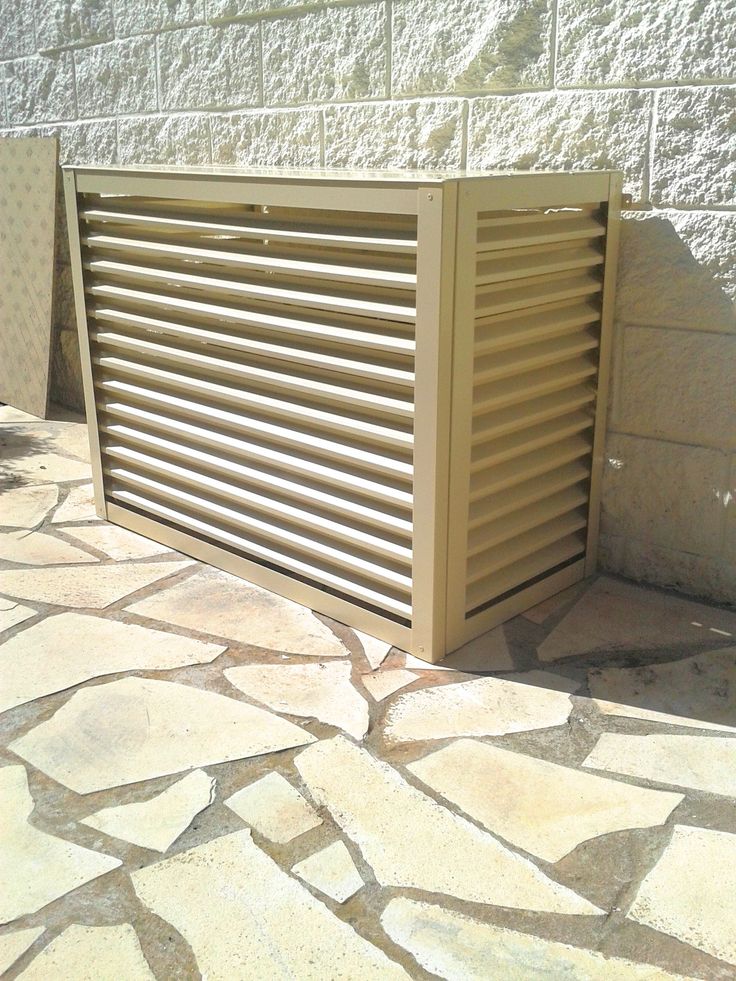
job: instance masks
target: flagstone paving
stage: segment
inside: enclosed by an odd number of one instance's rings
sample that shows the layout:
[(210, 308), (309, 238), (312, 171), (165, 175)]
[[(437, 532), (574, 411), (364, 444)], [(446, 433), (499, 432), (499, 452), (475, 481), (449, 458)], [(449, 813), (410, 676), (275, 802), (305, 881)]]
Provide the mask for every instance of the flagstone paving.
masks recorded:
[(475, 741), (463, 739), (409, 765), (408, 769), (423, 782), (500, 837), (549, 862), (556, 863), (584, 840), (623, 829), (663, 824), (684, 797), (679, 794), (658, 792), (599, 777)]
[(273, 842), (283, 844), (321, 825), (322, 820), (313, 808), (298, 791), (280, 773), (272, 772), (240, 790), (224, 801), (225, 805), (260, 834)]
[(293, 866), (291, 872), (338, 903), (344, 903), (364, 885), (363, 881), (344, 843), (337, 841)]
[(9, 745), (12, 751), (60, 783), (82, 795), (211, 764), (264, 754), (311, 743), (315, 736), (272, 713), (216, 693), (181, 684), (134, 677), (78, 690), (53, 717)]
[(44, 931), (45, 927), (32, 927), (27, 929), (4, 933), (0, 935), (0, 975), (4, 974), (35, 941)]
[(151, 981), (155, 978), (143, 955), (137, 935), (130, 924), (92, 927), (73, 923), (48, 945), (41, 952), (19, 976), (24, 981), (49, 981), (53, 978), (75, 981)]
[(26, 914), (33, 913), (60, 896), (120, 865), (120, 861), (114, 857), (84, 848), (38, 829), (28, 822), (34, 803), (28, 789), (26, 772), (23, 766), (5, 766), (0, 769), (0, 801), (2, 805), (2, 820), (0, 828), (0, 924), (11, 922)]
[(59, 491), (56, 484), (43, 484), (38, 486), (20, 487), (15, 489), (0, 491), (0, 526), (4, 527), (30, 529), (41, 523), (51, 509), (57, 502)]
[(392, 979), (407, 978), (406, 972), (346, 923), (334, 917), (327, 908), (253, 843), (248, 830), (221, 837), (131, 874), (132, 883), (141, 901), (178, 930), (191, 945), (204, 978), (289, 978), (322, 981), (326, 978), (363, 979), (370, 977)]
[(191, 562), (159, 562), (146, 564), (84, 565), (72, 575), (69, 568), (53, 567), (29, 570), (25, 569), (0, 570), (0, 593), (30, 601), (80, 609), (93, 608), (102, 609), (141, 588), (189, 567)]
[(81, 563), (94, 563), (98, 561), (95, 556), (72, 545), (58, 538), (44, 533), (21, 530), (0, 534), (0, 558), (13, 563), (38, 566), (65, 565)]
[(634, 920), (678, 938), (736, 966), (736, 835), (679, 825), (674, 827), (671, 839), (660, 859), (641, 884), (628, 915)]
[(335, 663), (251, 665), (224, 670), (226, 678), (243, 693), (279, 712), (301, 717), (312, 717), (347, 732), (360, 741), (368, 731), (369, 717), (368, 703), (350, 682), (351, 667), (347, 661)]
[(139, 535), (113, 525), (105, 524), (92, 524), (86, 527), (70, 528), (64, 529), (64, 533), (84, 545), (89, 546), (105, 554), (111, 558), (119, 560), (145, 558), (166, 553), (172, 551), (167, 547), (151, 541)]
[(436, 666), (104, 522), (93, 509), (85, 427), (72, 422), (42, 421), (0, 406), (0, 647), (0, 974), (8, 978), (100, 981), (279, 978), (552, 981), (733, 981), (736, 976), (736, 694), (736, 612), (603, 575), (578, 585), (472, 642)]
[(147, 800), (102, 809), (82, 819), (82, 823), (112, 836), (149, 849), (165, 852), (186, 829), (197, 815), (212, 803), (217, 781), (200, 769), (194, 770), (159, 794)]
[(672, 662), (658, 663), (643, 667), (596, 669), (588, 673), (588, 684), (596, 705), (601, 712), (612, 715), (623, 715), (684, 726), (736, 732), (736, 693), (733, 688), (736, 677), (736, 646), (718, 651), (713, 651)]
[(400, 669), (379, 671), (371, 675), (361, 675), (361, 683), (375, 701), (381, 701), (403, 688), (414, 682), (419, 677), (416, 673)]
[(179, 626), (201, 631), (206, 623), (208, 632), (256, 647), (317, 657), (346, 656), (348, 651), (331, 631), (309, 611), (286, 599), (212, 568), (203, 568), (194, 575), (170, 590), (140, 601), (129, 607), (130, 612)]
[(51, 520), (52, 524), (69, 522), (92, 521), (97, 518), (94, 505), (93, 486), (90, 482), (81, 485), (71, 486), (65, 499), (56, 510)]
[(565, 693), (498, 678), (486, 678), (427, 689), (401, 695), (391, 705), (387, 715), (386, 738), (401, 742), (464, 736), (492, 736), (558, 726), (566, 723), (572, 710), (571, 698)]
[(15, 601), (0, 597), (0, 633), (27, 620), (36, 615), (36, 611)]
[(736, 740), (727, 737), (653, 734), (641, 736), (616, 733), (603, 733), (582, 766), (642, 778), (655, 782), (685, 787), (736, 798)]
[(0, 712), (48, 694), (66, 689), (96, 677), (137, 669), (157, 671), (210, 662), (224, 651), (225, 647), (189, 638), (179, 638), (173, 646), (170, 635), (141, 626), (74, 612), (68, 612), (47, 618), (9, 639), (3, 646), (0, 661)]
[(319, 742), (296, 757), (296, 766), (315, 800), (329, 809), (338, 825), (360, 849), (380, 884), (442, 893), (473, 902), (557, 913), (595, 915), (603, 912), (581, 896), (549, 878), (533, 864), (407, 783), (393, 767), (376, 759), (341, 736)]
[(454, 981), (537, 981), (541, 978), (577, 981), (686, 981), (681, 977), (650, 965), (636, 964), (624, 959), (606, 957), (598, 953), (496, 927), (440, 907), (401, 898), (391, 900), (380, 920), (391, 938), (411, 952), (419, 964), (434, 975)]

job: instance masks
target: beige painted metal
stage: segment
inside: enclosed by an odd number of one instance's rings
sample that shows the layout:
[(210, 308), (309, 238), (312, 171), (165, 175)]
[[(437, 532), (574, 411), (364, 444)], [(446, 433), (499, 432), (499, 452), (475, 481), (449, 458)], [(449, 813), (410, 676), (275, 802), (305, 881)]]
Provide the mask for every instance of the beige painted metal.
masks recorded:
[(68, 169), (65, 179), (78, 317), (98, 510), (109, 519), (296, 600), (431, 661), (592, 571), (596, 544), (620, 184), (613, 174), (375, 173), (90, 167)]

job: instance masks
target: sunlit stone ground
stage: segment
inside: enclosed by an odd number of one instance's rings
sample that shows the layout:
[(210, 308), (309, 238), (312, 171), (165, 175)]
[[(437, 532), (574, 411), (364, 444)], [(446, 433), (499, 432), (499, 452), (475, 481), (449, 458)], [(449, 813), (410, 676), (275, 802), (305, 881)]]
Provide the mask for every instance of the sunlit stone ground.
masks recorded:
[(480, 979), (734, 979), (736, 970), (736, 613), (606, 577), (579, 586), (499, 628), (436, 668), (94, 517), (84, 426), (72, 421), (43, 422), (0, 407), (0, 975), (28, 979), (320, 979), (417, 978)]

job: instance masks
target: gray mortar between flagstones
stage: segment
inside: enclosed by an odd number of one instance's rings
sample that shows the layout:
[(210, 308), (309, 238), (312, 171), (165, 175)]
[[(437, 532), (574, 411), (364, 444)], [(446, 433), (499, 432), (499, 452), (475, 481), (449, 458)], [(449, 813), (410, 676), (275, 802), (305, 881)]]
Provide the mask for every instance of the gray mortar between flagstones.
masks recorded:
[[(616, 778), (633, 785), (685, 792), (685, 798), (661, 827), (614, 832), (582, 843), (554, 866), (511, 846), (552, 877), (611, 912), (606, 917), (562, 916), (475, 904), (416, 889), (381, 888), (357, 847), (336, 825), (327, 809), (316, 805), (293, 763), (302, 748), (202, 768), (217, 779), (217, 796), (166, 853), (167, 857), (245, 826), (222, 802), (237, 790), (273, 770), (283, 775), (317, 808), (324, 824), (281, 846), (254, 833), (254, 841), (285, 870), (334, 841), (344, 841), (366, 885), (342, 906), (307, 886), (320, 901), (418, 979), (432, 978), (410, 955), (385, 935), (378, 918), (391, 897), (405, 895), (494, 924), (715, 981), (734, 978), (734, 968), (670, 936), (624, 918), (641, 882), (662, 854), (676, 823), (736, 833), (736, 809), (728, 798), (623, 776)], [(99, 925), (128, 922), (136, 929), (145, 955), (158, 978), (187, 979), (198, 977), (194, 954), (182, 935), (139, 903), (127, 873), (160, 860), (159, 855), (81, 825), (79, 819), (99, 809), (153, 796), (179, 779), (179, 774), (79, 797), (4, 748), (8, 744), (54, 714), (76, 690), (107, 683), (131, 674), (191, 685), (258, 705), (228, 682), (222, 671), (234, 665), (274, 663), (315, 663), (312, 658), (268, 652), (209, 633), (182, 628), (127, 612), (126, 607), (192, 576), (200, 566), (194, 565), (130, 594), (105, 608), (76, 611), (229, 646), (214, 662), (172, 670), (123, 672), (105, 676), (12, 709), (0, 716), (0, 766), (24, 762), (35, 807), (29, 822), (38, 828), (121, 859), (124, 865), (11, 924), (14, 929), (42, 924), (47, 930), (5, 975), (14, 979), (46, 943), (72, 922)], [(479, 737), (479, 741), (579, 769), (602, 732), (696, 734), (704, 740), (725, 734), (599, 714), (589, 701), (586, 674), (591, 667), (653, 664), (732, 646), (735, 641), (707, 634), (701, 643), (630, 653), (599, 654), (570, 658), (559, 665), (539, 662), (534, 650), (575, 604), (574, 598), (541, 626), (519, 617), (504, 628), (515, 672), (539, 669), (579, 681), (569, 722), (554, 728), (494, 737)], [(469, 680), (477, 674), (428, 670), (409, 686), (381, 703), (367, 697), (371, 725), (363, 744), (373, 755), (394, 765), (407, 782), (446, 807), (448, 802), (414, 777), (405, 765), (453, 742), (454, 738), (398, 744), (387, 742), (380, 723), (395, 697), (422, 688)], [(359, 678), (370, 669), (350, 628), (320, 617), (344, 643), (350, 654), (353, 684), (364, 695)], [(23, 601), (38, 611), (36, 616), (2, 633), (2, 643), (65, 606)], [(333, 726), (286, 715), (321, 740), (336, 734)], [(72, 543), (100, 559), (99, 566), (144, 564), (151, 559), (134, 559), (119, 563), (76, 540)], [(50, 524), (54, 512), (65, 500), (65, 492), (38, 528), (66, 542), (64, 527)], [(382, 667), (403, 667), (402, 653), (392, 650)], [(42, 450), (75, 459), (49, 442)], [(30, 568), (0, 560), (0, 570)], [(155, 557), (156, 562), (178, 561), (174, 553)], [(64, 491), (84, 480), (63, 483)], [(492, 672), (501, 678), (513, 672)]]

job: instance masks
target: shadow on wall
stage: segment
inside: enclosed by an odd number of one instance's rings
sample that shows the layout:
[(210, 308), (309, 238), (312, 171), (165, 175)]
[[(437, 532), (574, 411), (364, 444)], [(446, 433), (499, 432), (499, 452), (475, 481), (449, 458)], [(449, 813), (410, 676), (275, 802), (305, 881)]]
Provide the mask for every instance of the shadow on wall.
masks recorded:
[(736, 325), (736, 216), (728, 214), (672, 211), (629, 213), (623, 221), (620, 254), (619, 283), (616, 314), (617, 321), (714, 332), (735, 332)]
[(640, 212), (623, 223), (617, 303), (613, 381), (602, 505), (602, 561), (605, 569), (728, 603), (736, 603), (736, 354), (736, 313), (732, 300), (736, 290), (736, 216), (722, 212)]

